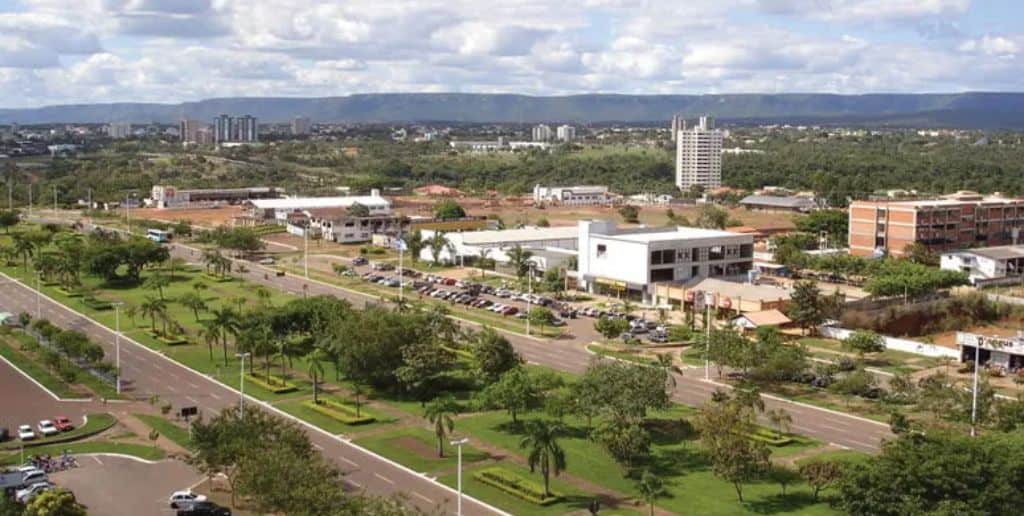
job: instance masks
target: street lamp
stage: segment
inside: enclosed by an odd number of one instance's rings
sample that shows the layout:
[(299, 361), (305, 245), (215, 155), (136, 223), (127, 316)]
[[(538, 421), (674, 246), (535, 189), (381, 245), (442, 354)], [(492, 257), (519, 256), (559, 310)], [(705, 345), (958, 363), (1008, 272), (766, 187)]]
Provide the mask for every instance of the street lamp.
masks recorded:
[(119, 312), (120, 306), (124, 304), (123, 302), (117, 302), (113, 304), (115, 311), (115, 352), (116, 386), (116, 392), (119, 396), (121, 393), (122, 384), (121, 377), (122, 379), (120, 359), (120, 342), (121, 334)]
[(532, 285), (532, 278), (534, 273), (535, 263), (531, 261), (528, 264), (528, 289), (526, 317), (526, 334), (530, 335), (531, 330), (530, 315), (533, 294)]
[(462, 446), (469, 442), (468, 438), (463, 438), (461, 439), (451, 441), (450, 444), (457, 447), (457, 495), (457, 516), (462, 516)]
[(235, 355), (241, 359), (240, 366), (240, 390), (239, 411), (240, 415), (244, 413), (244, 383), (245, 363), (245, 359), (251, 356), (251, 353), (247, 352), (242, 353), (238, 353)]
[(973, 386), (971, 420), (970, 436), (975, 437), (976, 435), (977, 402), (978, 392), (978, 386), (980, 363), (980, 352), (981, 344), (980, 337), (976, 343), (975, 341), (975, 355), (973, 371)]
[(712, 322), (711, 315), (711, 306), (714, 302), (715, 298), (713, 294), (709, 292), (704, 292), (704, 303), (706, 311), (705, 318), (706, 345), (705, 356), (705, 380), (710, 380), (710, 342)]
[(36, 277), (36, 320), (41, 319), (41, 287), (40, 283), (41, 281), (39, 272), (37, 272)]

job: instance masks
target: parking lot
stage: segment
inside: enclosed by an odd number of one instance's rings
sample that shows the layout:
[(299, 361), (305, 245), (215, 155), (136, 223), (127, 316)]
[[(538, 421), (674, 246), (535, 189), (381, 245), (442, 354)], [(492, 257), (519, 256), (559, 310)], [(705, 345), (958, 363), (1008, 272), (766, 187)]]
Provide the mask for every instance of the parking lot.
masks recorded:
[(6, 362), (0, 359), (0, 390), (3, 394), (2, 414), (0, 412), (0, 427), (6, 427), (16, 439), (16, 430), (19, 425), (28, 424), (38, 431), (37, 426), (40, 420), (51, 420), (58, 416), (66, 416), (76, 425), (81, 424), (83, 415), (101, 410), (99, 402), (58, 401)]
[(90, 515), (137, 515), (174, 514), (167, 502), (169, 493), (190, 487), (204, 480), (193, 468), (182, 462), (174, 460), (166, 460), (155, 463), (146, 463), (130, 458), (105, 455), (101, 456), (80, 456), (78, 460), (80, 467), (52, 474), (51, 478), (54, 483), (73, 491), (80, 502), (87, 506)]

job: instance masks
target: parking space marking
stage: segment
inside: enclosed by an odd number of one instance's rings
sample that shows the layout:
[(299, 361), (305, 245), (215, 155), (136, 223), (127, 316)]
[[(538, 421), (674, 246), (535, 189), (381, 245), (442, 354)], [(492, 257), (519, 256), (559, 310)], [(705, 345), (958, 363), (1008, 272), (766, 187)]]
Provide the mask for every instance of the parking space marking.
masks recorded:
[(97, 462), (100, 466), (103, 466), (103, 463), (97, 456), (93, 455), (90, 457)]

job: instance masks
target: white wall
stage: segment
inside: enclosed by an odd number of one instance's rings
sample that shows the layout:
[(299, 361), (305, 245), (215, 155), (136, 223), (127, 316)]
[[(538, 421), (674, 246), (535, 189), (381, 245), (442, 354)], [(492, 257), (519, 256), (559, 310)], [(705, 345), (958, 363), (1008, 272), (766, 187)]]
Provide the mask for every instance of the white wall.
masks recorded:
[[(958, 350), (941, 346), (887, 336), (882, 336), (887, 349), (911, 353), (931, 357), (950, 357), (956, 359), (960, 359), (960, 354)], [(829, 326), (820, 326), (819, 333), (823, 336), (839, 340), (843, 340), (852, 334), (853, 330)]]

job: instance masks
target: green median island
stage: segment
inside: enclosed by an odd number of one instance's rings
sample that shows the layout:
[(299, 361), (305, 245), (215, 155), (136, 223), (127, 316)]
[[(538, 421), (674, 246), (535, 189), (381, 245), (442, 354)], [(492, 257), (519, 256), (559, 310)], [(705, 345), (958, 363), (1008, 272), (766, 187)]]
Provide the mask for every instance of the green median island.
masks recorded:
[(523, 477), (514, 472), (499, 466), (494, 466), (479, 470), (473, 474), (477, 480), (519, 498), (541, 506), (545, 506), (559, 502), (563, 497), (558, 493), (552, 491), (551, 496), (546, 496), (542, 484)]
[(250, 373), (246, 375), (246, 380), (254, 384), (263, 389), (275, 394), (283, 394), (297, 391), (298, 389), (296, 385), (281, 378), (273, 375), (255, 375)]
[(148, 332), (154, 339), (163, 344), (169, 346), (176, 346), (189, 344), (189, 340), (183, 335), (168, 335), (158, 332), (154, 332)]
[(362, 411), (347, 403), (327, 398), (321, 397), (317, 403), (312, 400), (303, 401), (302, 405), (323, 415), (331, 418), (347, 425), (359, 425), (368, 424), (376, 421), (376, 418)]
[(794, 442), (793, 438), (785, 434), (779, 434), (767, 428), (761, 427), (756, 427), (754, 431), (750, 432), (748, 435), (752, 440), (762, 442), (770, 446), (780, 447), (788, 445)]

